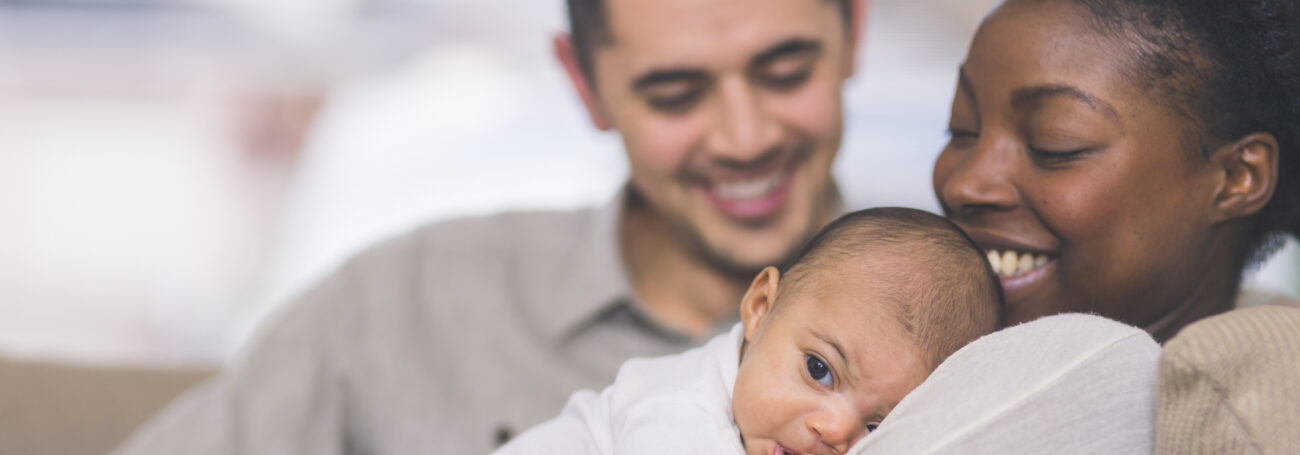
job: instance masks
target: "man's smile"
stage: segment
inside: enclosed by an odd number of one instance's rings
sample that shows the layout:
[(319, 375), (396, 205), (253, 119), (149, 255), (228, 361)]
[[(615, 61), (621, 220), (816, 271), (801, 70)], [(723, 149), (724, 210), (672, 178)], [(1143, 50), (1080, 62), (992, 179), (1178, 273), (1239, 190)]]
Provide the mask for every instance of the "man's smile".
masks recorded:
[(732, 180), (724, 182), (712, 182), (699, 186), (705, 196), (717, 209), (728, 217), (743, 221), (757, 221), (771, 218), (778, 214), (786, 205), (795, 176), (791, 169), (781, 168), (768, 173), (744, 179)]

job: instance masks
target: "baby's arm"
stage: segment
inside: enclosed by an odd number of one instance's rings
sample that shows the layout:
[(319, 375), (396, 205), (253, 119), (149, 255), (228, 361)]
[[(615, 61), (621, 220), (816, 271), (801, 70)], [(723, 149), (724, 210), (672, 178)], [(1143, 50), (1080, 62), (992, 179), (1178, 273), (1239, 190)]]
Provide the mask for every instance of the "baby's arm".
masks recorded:
[(528, 430), (512, 440), (506, 445), (494, 451), (492, 455), (571, 454), (589, 454), (593, 455), (610, 453), (608, 439), (602, 435), (608, 435), (608, 409), (605, 397), (589, 390), (581, 390), (572, 395), (560, 415)]
[(719, 409), (706, 398), (685, 392), (662, 395), (644, 400), (613, 415), (613, 453), (624, 455), (677, 453), (726, 454), (743, 454), (744, 450), (727, 409)]

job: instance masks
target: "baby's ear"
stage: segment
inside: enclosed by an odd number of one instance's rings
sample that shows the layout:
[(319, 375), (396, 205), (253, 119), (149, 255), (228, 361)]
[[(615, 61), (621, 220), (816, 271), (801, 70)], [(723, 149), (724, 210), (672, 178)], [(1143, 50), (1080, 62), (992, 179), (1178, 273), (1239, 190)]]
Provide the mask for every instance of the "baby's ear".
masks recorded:
[(759, 273), (742, 299), (740, 309), (740, 316), (745, 332), (745, 336), (747, 340), (751, 338), (761, 319), (768, 314), (771, 309), (777, 294), (780, 277), (780, 272), (774, 267), (769, 266)]

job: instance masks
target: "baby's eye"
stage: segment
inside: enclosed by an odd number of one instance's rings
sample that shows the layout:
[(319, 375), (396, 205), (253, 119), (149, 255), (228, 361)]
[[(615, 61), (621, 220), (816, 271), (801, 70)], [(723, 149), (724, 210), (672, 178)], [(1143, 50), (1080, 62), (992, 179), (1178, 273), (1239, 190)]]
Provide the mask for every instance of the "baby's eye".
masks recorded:
[(806, 354), (806, 368), (811, 378), (812, 378), (820, 384), (828, 388), (833, 385), (833, 378), (825, 362), (819, 358), (811, 354)]
[(873, 432), (878, 428), (879, 424), (877, 423), (868, 423), (866, 427), (868, 433)]

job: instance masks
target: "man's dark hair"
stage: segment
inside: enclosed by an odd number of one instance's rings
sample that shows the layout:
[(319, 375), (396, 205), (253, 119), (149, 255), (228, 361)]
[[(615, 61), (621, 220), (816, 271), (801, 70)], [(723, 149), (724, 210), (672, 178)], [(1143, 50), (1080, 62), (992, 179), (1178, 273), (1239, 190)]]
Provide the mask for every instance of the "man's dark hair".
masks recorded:
[(1196, 152), (1209, 153), (1204, 140), (1234, 141), (1254, 132), (1270, 132), (1278, 142), (1279, 171), (1276, 192), (1264, 208), (1255, 216), (1238, 260), (1238, 268), (1250, 268), (1264, 261), (1281, 247), (1288, 235), (1300, 238), (1300, 0), (1065, 0), (1081, 7), (1092, 16), (1092, 25), (1100, 32), (1120, 39), (1132, 47), (1136, 65), (1129, 76), (1161, 102), (1193, 121), (1199, 130), (1191, 133)]
[[(574, 51), (580, 67), (590, 83), (595, 85), (592, 56), (595, 46), (607, 44), (611, 41), (612, 37), (606, 12), (606, 0), (567, 0), (571, 39)], [(826, 0), (840, 3), (846, 25), (852, 16), (852, 0)]]
[(782, 297), (819, 284), (817, 274), (831, 267), (845, 265), (854, 259), (873, 254), (901, 257), (913, 265), (872, 270), (873, 278), (888, 281), (886, 292), (906, 330), (927, 355), (931, 368), (971, 341), (1001, 328), (1003, 323), (1003, 295), (998, 277), (992, 270), (985, 255), (965, 233), (947, 219), (924, 211), (906, 208), (888, 207), (863, 210), (844, 215), (821, 230), (782, 269), (779, 291), (773, 311), (780, 311)]

